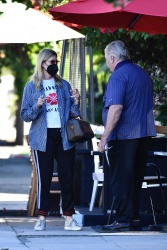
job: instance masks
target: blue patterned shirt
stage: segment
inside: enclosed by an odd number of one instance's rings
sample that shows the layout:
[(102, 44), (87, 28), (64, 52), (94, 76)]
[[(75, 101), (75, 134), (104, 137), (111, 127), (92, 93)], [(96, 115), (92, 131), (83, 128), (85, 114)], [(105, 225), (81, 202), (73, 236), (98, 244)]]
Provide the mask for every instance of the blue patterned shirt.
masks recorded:
[(109, 79), (103, 99), (103, 109), (102, 113), (104, 126), (106, 125), (108, 110), (110, 105), (122, 105), (123, 109), (119, 120), (115, 128), (111, 133), (108, 140), (121, 140), (138, 138), (150, 136), (156, 136), (153, 111), (153, 97), (152, 82), (150, 78), (146, 72), (142, 68), (137, 65), (133, 64), (130, 60), (125, 60), (119, 63), (118, 63), (114, 71), (111, 75)]
[[(31, 125), (29, 133), (29, 142), (30, 146), (33, 150), (37, 150), (45, 152), (46, 150), (47, 132), (46, 111), (46, 107), (45, 103), (40, 109), (37, 105), (38, 98), (41, 96), (45, 97), (45, 93), (42, 83), (39, 90), (36, 89), (34, 83), (31, 81), (25, 85), (23, 93), (22, 104), (20, 113), (21, 119), (27, 122), (31, 122)], [(60, 115), (61, 125), (61, 133), (63, 145), (64, 150), (68, 150), (74, 146), (74, 143), (69, 142), (67, 138), (66, 129), (66, 124), (70, 116), (71, 117), (76, 117), (80, 116), (79, 104), (76, 104), (74, 98), (71, 97), (71, 91), (70, 93), (71, 88), (70, 84), (66, 80), (61, 80), (61, 87), (56, 86), (57, 95), (58, 99), (58, 110)]]

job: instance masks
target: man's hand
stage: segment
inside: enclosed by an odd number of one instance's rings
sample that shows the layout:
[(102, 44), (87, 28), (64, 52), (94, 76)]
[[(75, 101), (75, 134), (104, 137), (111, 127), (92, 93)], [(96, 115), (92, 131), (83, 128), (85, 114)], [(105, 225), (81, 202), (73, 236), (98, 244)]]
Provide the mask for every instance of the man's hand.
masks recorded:
[(102, 153), (106, 150), (105, 149), (106, 141), (102, 139), (101, 139), (99, 143), (98, 144), (98, 151)]

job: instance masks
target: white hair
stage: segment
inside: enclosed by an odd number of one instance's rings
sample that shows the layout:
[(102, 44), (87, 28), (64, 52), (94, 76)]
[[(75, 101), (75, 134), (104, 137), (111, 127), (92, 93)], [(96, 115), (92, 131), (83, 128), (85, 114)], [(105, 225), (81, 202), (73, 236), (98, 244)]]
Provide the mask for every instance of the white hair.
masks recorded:
[(123, 59), (121, 60), (128, 59), (129, 57), (129, 55), (124, 43), (122, 41), (118, 40), (116, 41), (114, 41), (107, 45), (105, 49), (105, 55), (112, 56), (113, 56), (118, 59)]

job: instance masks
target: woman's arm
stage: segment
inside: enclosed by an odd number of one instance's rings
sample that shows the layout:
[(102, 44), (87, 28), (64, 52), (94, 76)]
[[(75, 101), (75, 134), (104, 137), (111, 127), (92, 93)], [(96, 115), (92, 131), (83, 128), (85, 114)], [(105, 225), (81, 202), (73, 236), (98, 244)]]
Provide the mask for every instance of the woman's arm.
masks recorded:
[(79, 117), (81, 116), (80, 111), (80, 94), (78, 90), (79, 89), (72, 89), (69, 83), (70, 98), (71, 102), (70, 111), (70, 116), (73, 117)]
[(33, 91), (32, 93), (32, 88), (29, 82), (28, 84), (26, 84), (23, 92), (22, 103), (21, 107), (20, 114), (21, 119), (25, 121), (26, 122), (30, 122), (36, 118), (42, 111), (42, 107), (38, 107), (38, 100), (39, 96), (34, 96)]

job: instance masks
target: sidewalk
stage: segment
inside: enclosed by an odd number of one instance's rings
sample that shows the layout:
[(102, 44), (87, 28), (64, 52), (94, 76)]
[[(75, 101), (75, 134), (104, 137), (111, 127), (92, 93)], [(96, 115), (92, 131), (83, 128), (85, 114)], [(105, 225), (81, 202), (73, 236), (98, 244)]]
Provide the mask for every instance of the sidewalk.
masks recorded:
[(158, 249), (165, 250), (167, 245), (167, 237), (166, 233), (150, 232), (137, 232), (103, 233), (98, 233), (94, 231), (91, 227), (84, 227), (82, 231), (63, 231), (64, 219), (62, 218), (48, 218), (47, 223), (47, 230), (39, 232), (33, 230), (33, 228), (36, 218), (30, 218), (24, 217), (20, 218), (16, 217), (7, 217), (3, 218), (0, 218), (0, 250), (28, 250), (26, 249), (34, 250), (57, 250), (55, 249), (64, 250), (68, 249), (71, 250), (77, 250), (81, 249), (85, 250), (90, 250), (94, 249), (99, 250), (109, 250), (107, 249), (118, 250), (122, 249), (131, 250), (156, 250)]
[(0, 146), (0, 210), (26, 210), (28, 198), (31, 182), (31, 176), (32, 168), (29, 155), (29, 150), (28, 146)]
[(23, 148), (9, 147), (0, 147), (0, 250), (67, 250), (65, 249), (72, 250), (91, 250), (95, 248), (97, 250), (106, 250), (110, 249), (115, 250), (135, 250), (155, 250), (160, 249), (165, 250), (167, 246), (167, 233), (163, 232), (153, 232), (149, 231), (112, 233), (104, 232), (101, 233), (97, 232), (96, 227), (83, 227), (83, 231), (66, 231), (63, 229), (64, 223), (64, 218), (60, 217), (47, 217), (47, 231), (34, 231), (33, 228), (37, 218), (35, 217), (27, 217), (24, 212), (22, 216), (8, 215), (4, 215), (2, 211), (9, 211), (20, 210), (20, 214), (26, 210), (31, 179), (31, 172), (32, 170), (28, 155)]

